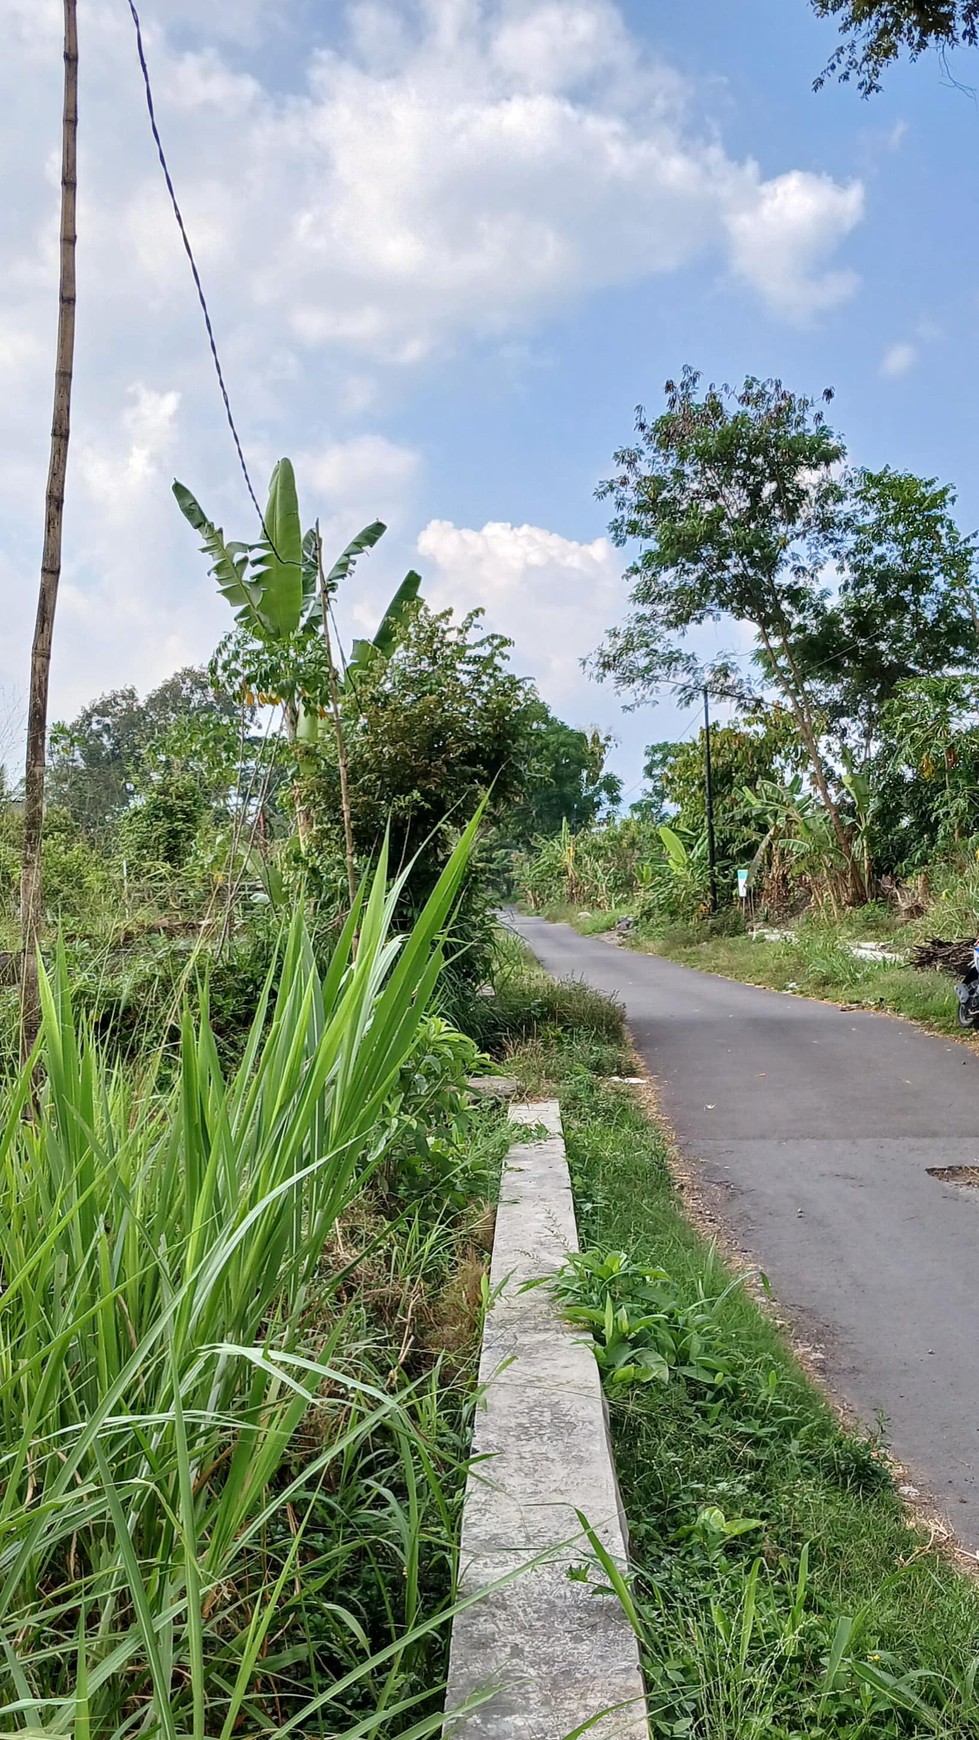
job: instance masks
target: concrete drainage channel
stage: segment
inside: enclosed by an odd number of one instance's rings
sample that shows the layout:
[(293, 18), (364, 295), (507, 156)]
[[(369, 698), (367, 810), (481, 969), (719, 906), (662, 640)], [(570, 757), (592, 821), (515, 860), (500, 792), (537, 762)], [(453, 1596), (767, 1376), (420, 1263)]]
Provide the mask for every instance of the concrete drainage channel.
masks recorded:
[[(649, 1740), (637, 1639), (618, 1601), (567, 1575), (591, 1556), (577, 1513), (581, 1512), (619, 1566), (627, 1566), (627, 1537), (614, 1470), (598, 1366), (578, 1331), (559, 1316), (548, 1286), (525, 1286), (554, 1274), (578, 1243), (572, 1192), (557, 1101), (511, 1105), (511, 1121), (545, 1127), (547, 1135), (511, 1148), (501, 1185), (491, 1270), (492, 1305), (487, 1315), (479, 1374), (484, 1399), (477, 1416), (463, 1521), (460, 1561), (460, 1594), (482, 1596), (456, 1618), (452, 1635), (445, 1732), (455, 1740), (561, 1740), (586, 1729), (597, 1740)], [(479, 1707), (452, 1719), (472, 1694), (495, 1688)]]

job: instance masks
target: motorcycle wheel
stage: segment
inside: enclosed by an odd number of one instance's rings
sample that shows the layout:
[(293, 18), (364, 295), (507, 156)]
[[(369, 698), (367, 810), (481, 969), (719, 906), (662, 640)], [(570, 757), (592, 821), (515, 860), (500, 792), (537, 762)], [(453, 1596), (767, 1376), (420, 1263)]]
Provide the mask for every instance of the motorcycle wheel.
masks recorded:
[(969, 1030), (975, 1030), (979, 1024), (979, 1013), (973, 1010), (971, 1002), (958, 1001), (958, 1019), (960, 1027)]

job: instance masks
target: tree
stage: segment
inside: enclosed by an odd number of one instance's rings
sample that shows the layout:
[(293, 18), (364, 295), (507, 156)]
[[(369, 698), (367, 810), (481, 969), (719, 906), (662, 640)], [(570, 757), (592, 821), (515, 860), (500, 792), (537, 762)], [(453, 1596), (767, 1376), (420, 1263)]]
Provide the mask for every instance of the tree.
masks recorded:
[(636, 418), (637, 442), (615, 454), (617, 475), (599, 486), (599, 498), (612, 498), (616, 511), (609, 530), (618, 546), (637, 539), (644, 548), (627, 570), (634, 611), (624, 628), (611, 631), (593, 660), (597, 672), (641, 700), (674, 680), (689, 693), (710, 679), (683, 643), (684, 634), (703, 623), (731, 618), (754, 629), (768, 674), (794, 718), (818, 790), (857, 897), (863, 892), (859, 869), (822, 749), (819, 709), (798, 657), (799, 641), (813, 633), (826, 603), (821, 574), (839, 539), (845, 490), (840, 473), (846, 450), (813, 400), (792, 394), (779, 381), (748, 378), (739, 392), (711, 385), (700, 395), (700, 375), (688, 366), (678, 383), (666, 382), (667, 411), (650, 421), (641, 407)]
[[(435, 883), (459, 833), (489, 792), (488, 822), (504, 819), (524, 795), (527, 766), (524, 748), (538, 702), (531, 685), (509, 669), (509, 640), (481, 631), (479, 610), (456, 622), (451, 611), (434, 614), (418, 602), (408, 609), (398, 643), (387, 656), (370, 661), (355, 686), (347, 686), (342, 700), (353, 833), (358, 860), (373, 856), (388, 832), (392, 863), (417, 861), (403, 900), (403, 916), (409, 919)], [(339, 849), (339, 773), (333, 741), (325, 736), (306, 763), (301, 796), (313, 829), (312, 858), (323, 866), (336, 861)], [(484, 891), (477, 874), (469, 876), (465, 915), (474, 937), (479, 937)]]
[(611, 740), (599, 732), (576, 729), (559, 720), (541, 699), (530, 702), (525, 712), (526, 734), (523, 749), (525, 792), (499, 826), (501, 835), (512, 848), (529, 847), (534, 841), (558, 835), (565, 823), (574, 834), (607, 818), (617, 808), (621, 795), (621, 780), (605, 768)]
[(187, 772), (172, 771), (157, 781), (142, 799), (128, 810), (119, 826), (119, 849), (127, 860), (139, 866), (165, 865), (172, 869), (180, 869), (186, 864), (206, 809), (206, 799), (198, 782)]
[[(98, 697), (68, 723), (58, 722), (51, 729), (49, 787), (51, 800), (69, 811), (87, 832), (96, 836), (112, 825), (162, 766), (176, 760), (200, 779), (209, 802), (221, 803), (220, 780), (234, 784), (234, 769), (227, 761), (252, 754), (256, 708), (215, 689), (205, 668), (183, 667), (141, 700), (133, 686), (127, 686)], [(223, 745), (224, 773), (218, 768), (215, 751)]]
[(906, 872), (920, 868), (937, 850), (952, 851), (979, 832), (979, 727), (976, 722), (979, 705), (979, 677), (966, 675), (936, 675), (901, 682), (884, 709), (882, 741), (875, 762), (880, 827), (885, 869)]
[(61, 567), (64, 506), (69, 443), (75, 325), (78, 86), (78, 54), (76, 0), (64, 0), (64, 60), (60, 236), (59, 306), (53, 411), (40, 585), (33, 643), (28, 707), (24, 823), (21, 887), (22, 969), (21, 1042), (23, 1056), (29, 1056), (37, 1035), (40, 1012), (37, 957), (43, 912), (42, 857), (47, 720), (51, 649)]
[(958, 46), (976, 46), (979, 41), (979, 0), (810, 0), (818, 16), (839, 18), (843, 39), (816, 84), (818, 89), (831, 75), (845, 81), (855, 77), (862, 96), (880, 91), (883, 72), (905, 51), (913, 61), (932, 45), (943, 52)]
[(833, 561), (840, 576), (837, 596), (826, 603), (813, 627), (801, 633), (795, 648), (797, 662), (839, 747), (865, 760), (874, 755), (880, 738), (882, 710), (906, 681), (974, 667), (979, 661), (978, 537), (962, 534), (951, 513), (956, 497), (951, 487), (887, 468), (878, 472), (859, 470), (849, 482), (842, 535)]
[[(805, 758), (795, 724), (787, 708), (775, 706), (753, 720), (711, 727), (712, 782), (717, 860), (721, 875), (732, 877), (737, 866), (747, 867), (759, 843), (758, 817), (744, 790), (764, 781), (779, 782), (798, 770)], [(642, 813), (657, 822), (667, 819), (683, 833), (698, 839), (706, 830), (706, 802), (704, 772), (704, 731), (692, 740), (653, 745), (647, 750), (646, 775), (649, 781)]]

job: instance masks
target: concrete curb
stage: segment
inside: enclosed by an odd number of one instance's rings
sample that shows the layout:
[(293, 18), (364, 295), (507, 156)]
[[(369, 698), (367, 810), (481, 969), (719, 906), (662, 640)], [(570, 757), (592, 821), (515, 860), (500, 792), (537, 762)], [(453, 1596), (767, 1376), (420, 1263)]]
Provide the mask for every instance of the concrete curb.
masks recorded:
[[(502, 1180), (491, 1271), (494, 1302), (487, 1316), (479, 1373), (484, 1399), (477, 1416), (462, 1528), (460, 1593), (469, 1595), (518, 1573), (457, 1617), (452, 1634), (445, 1731), (456, 1740), (562, 1740), (594, 1717), (594, 1740), (649, 1740), (637, 1642), (619, 1603), (566, 1574), (590, 1556), (575, 1513), (580, 1509), (618, 1563), (626, 1564), (626, 1539), (607, 1430), (598, 1366), (578, 1331), (559, 1317), (547, 1286), (521, 1291), (523, 1284), (553, 1274), (578, 1244), (572, 1192), (557, 1101), (511, 1106), (511, 1121), (547, 1127), (548, 1136), (512, 1148)], [(489, 1702), (455, 1721), (450, 1718), (471, 1693), (497, 1687)]]

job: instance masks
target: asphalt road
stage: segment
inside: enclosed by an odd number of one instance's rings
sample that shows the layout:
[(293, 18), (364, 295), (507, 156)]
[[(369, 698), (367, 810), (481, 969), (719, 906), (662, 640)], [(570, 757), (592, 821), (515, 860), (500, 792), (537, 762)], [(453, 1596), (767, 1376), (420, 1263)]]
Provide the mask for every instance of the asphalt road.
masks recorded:
[(886, 1414), (890, 1446), (969, 1549), (979, 1552), (979, 1191), (936, 1180), (927, 1169), (979, 1165), (979, 1053), (898, 1020), (733, 983), (576, 933), (569, 927), (516, 916), (511, 921), (552, 975), (580, 977), (618, 998), (686, 1159), (694, 1163), (738, 1244), (767, 1272), (780, 1305), (803, 1338), (820, 1350), (829, 1383), (867, 1424)]

